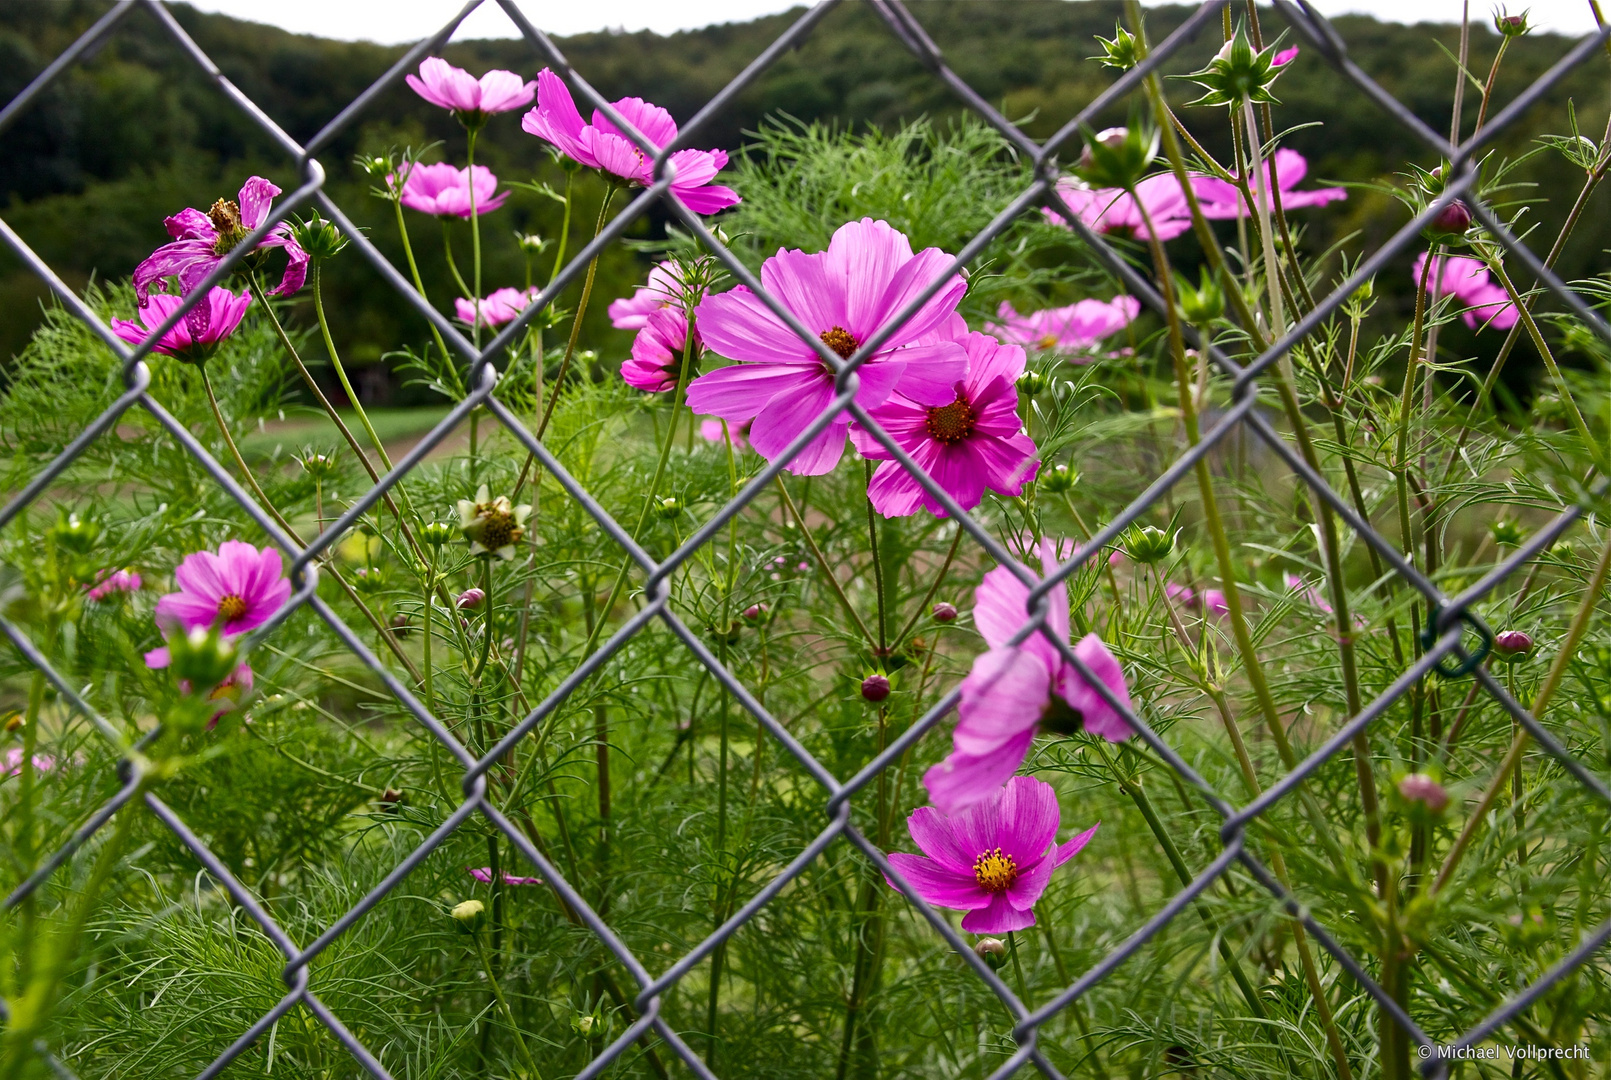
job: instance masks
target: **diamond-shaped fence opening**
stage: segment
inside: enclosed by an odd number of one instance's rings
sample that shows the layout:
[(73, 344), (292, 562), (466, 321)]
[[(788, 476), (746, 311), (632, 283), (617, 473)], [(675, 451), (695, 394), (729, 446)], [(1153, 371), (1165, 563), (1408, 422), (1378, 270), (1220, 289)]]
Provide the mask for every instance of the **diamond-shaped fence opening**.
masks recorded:
[[(1406, 254), (1442, 209), (1460, 198), (1513, 261), (1594, 332), (1611, 342), (1611, 329), (1476, 197), (1477, 153), (1604, 44), (1605, 32), (1577, 43), (1536, 83), (1492, 116), (1480, 136), (1453, 147), (1350, 61), (1346, 43), (1308, 3), (1276, 5), (1290, 28), (1384, 113), (1448, 162), (1443, 192), (1243, 365), (1185, 331), (1230, 383), (1232, 402), (1128, 504), (1043, 577), (1032, 573), (914, 462), (855, 398), (864, 362), (957, 272), (1025, 214), (1057, 217), (1132, 295), (1163, 316), (1170, 308), (1149, 265), (1090, 228), (1058, 189), (1057, 155), (1068, 156), (1093, 118), (1136, 94), (1184, 47), (1218, 26), (1226, 3), (1207, 2), (1043, 144), (1034, 143), (958, 76), (912, 10), (896, 0), (872, 0), (892, 36), (1033, 165), (1034, 180), (956, 255), (948, 270), (846, 358), (804, 325), (675, 194), (672, 156), (832, 11), (832, 2), (809, 10), (697, 113), (672, 146), (657, 148), (596, 92), (512, 0), (497, 0), (541, 62), (555, 70), (655, 163), (654, 182), (638, 191), (517, 318), (479, 345), (434, 309), (327, 194), (318, 154), (378, 96), (451, 37), (475, 0), (300, 146), (228, 80), (156, 0), (118, 3), (0, 113), (0, 132), (138, 9), (161, 25), (219, 89), (296, 163), (300, 185), (275, 203), (271, 216), (194, 288), (151, 341), (173, 326), (276, 225), (314, 205), (467, 365), (468, 393), (435, 427), (332, 521), (304, 534), (257, 501), (151, 393), (146, 344), (131, 349), (2, 221), (0, 238), (120, 358), (127, 391), (0, 511), (0, 525), (17, 520), (98, 440), (136, 408), (150, 415), (265, 533), (291, 564), (292, 598), (252, 639), (267, 640), (299, 607), (308, 607), (431, 735), (461, 784), (453, 810), (377, 880), (356, 882), (352, 903), (307, 940), (294, 940), (175, 810), (142, 785), (149, 763), (17, 626), (0, 618), (0, 630), (71, 708), (89, 720), (123, 756), (115, 794), (5, 899), (8, 910), (30, 896), (121, 811), (153, 814), (283, 957), (286, 992), (199, 1075), (216, 1076), (293, 1012), (309, 1014), (373, 1077), (395, 1075), (320, 999), (319, 958), (379, 905), (397, 901), (405, 882), (466, 828), (504, 836), (550, 890), (565, 920), (602, 947), (599, 985), (631, 1019), (601, 1044), (581, 1076), (600, 1076), (630, 1053), (664, 1076), (670, 1058), (700, 1076), (714, 1075), (701, 1053), (666, 1016), (666, 995), (715, 959), (826, 854), (863, 859), (869, 873), (885, 877), (1013, 1018), (1012, 1040), (991, 1075), (1061, 1074), (1041, 1042), (1049, 1025), (1064, 1024), (1088, 992), (1183, 920), (1215, 920), (1206, 899), (1238, 878), (1266, 888), (1274, 904), (1422, 1049), (1433, 1044), (1398, 1002), (1298, 899), (1262, 826), (1275, 807), (1304, 804), (1305, 786), (1355, 753), (1362, 736), (1434, 673), (1476, 680), (1466, 710), (1493, 704), (1593, 797), (1611, 805), (1608, 788), (1481, 663), (1494, 637), (1476, 609), (1495, 589), (1529, 566), (1586, 514), (1569, 508), (1484, 575), (1450, 596), (1320, 470), (1310, 451), (1274, 424), (1276, 370), (1389, 262)], [(1032, 1006), (896, 871), (857, 815), (857, 801), (955, 708), (958, 690), (944, 696), (852, 774), (839, 777), (744, 684), (671, 600), (670, 580), (775, 485), (782, 471), (828, 424), (853, 419), (945, 509), (970, 547), (1017, 575), (1030, 592), (1018, 643), (1040, 634), (1139, 734), (1148, 768), (1171, 772), (1182, 796), (1218, 819), (1217, 847), (1177, 866), (1178, 888), (1085, 970), (1061, 971), (1072, 981), (1048, 1000)], [(1304, 758), (1282, 761), (1280, 778), (1255, 792), (1220, 792), (1144, 717), (1114, 695), (1049, 623), (1055, 593), (1234, 440), (1261, 444), (1294, 477), (1327, 527), (1332, 551), (1346, 536), (1369, 548), (1389, 579), (1413, 593), (1423, 648), (1388, 684), (1373, 688)], [(656, 559), (633, 524), (613, 518), (499, 394), (496, 361), (599, 254), (655, 206), (662, 206), (836, 373), (833, 402), (793, 443), (680, 542)], [(710, 933), (676, 956), (641, 956), (581, 892), (536, 831), (505, 815), (503, 762), (585, 693), (590, 678), (650, 634), (677, 651), (756, 726), (755, 752), (786, 753), (823, 809), (819, 832), (803, 838), (793, 858), (731, 901)], [(430, 710), (383, 652), (375, 650), (319, 593), (327, 574), (352, 591), (328, 555), (402, 491), (403, 481), (479, 406), (605, 538), (605, 555), (643, 602), (537, 700), (517, 699), (517, 719), (503, 737), (477, 754)], [(1502, 998), (1456, 1045), (1472, 1046), (1523, 1015), (1533, 1002), (1593, 959), (1611, 935), (1610, 922), (1590, 930), (1540, 979)], [(1237, 967), (1235, 933), (1210, 937), (1256, 1014), (1259, 997)], [(72, 1075), (42, 1042), (37, 1053), (60, 1076)], [(1448, 1069), (1436, 1058), (1423, 1066), (1430, 1076)], [(1344, 612), (1336, 633), (1352, 635)], [(0, 1001), (0, 1024), (13, 1012)]]

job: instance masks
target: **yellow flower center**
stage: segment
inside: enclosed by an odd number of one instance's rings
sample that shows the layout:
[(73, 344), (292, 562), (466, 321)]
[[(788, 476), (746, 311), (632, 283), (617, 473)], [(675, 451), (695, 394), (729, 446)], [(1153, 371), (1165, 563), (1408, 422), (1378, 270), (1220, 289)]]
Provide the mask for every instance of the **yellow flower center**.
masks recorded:
[(959, 394), (953, 403), (940, 407), (932, 407), (927, 410), (926, 429), (931, 438), (946, 445), (953, 445), (967, 438), (974, 429), (976, 417), (970, 403)]
[(995, 848), (980, 855), (973, 864), (977, 883), (982, 888), (991, 893), (1000, 893), (1006, 891), (1015, 881), (1018, 874), (1018, 869), (1012, 857), (1003, 854), (1000, 848)]
[(859, 342), (845, 329), (836, 325), (831, 329), (820, 334), (820, 339), (834, 352), (843, 359), (849, 359), (859, 346)]
[(1044, 350), (1054, 348), (1058, 343), (1057, 335), (1047, 334), (1037, 342), (1037, 348)]
[(247, 608), (246, 601), (240, 596), (231, 594), (222, 598), (219, 603), (218, 611), (226, 622), (231, 622), (239, 619), (245, 615)]

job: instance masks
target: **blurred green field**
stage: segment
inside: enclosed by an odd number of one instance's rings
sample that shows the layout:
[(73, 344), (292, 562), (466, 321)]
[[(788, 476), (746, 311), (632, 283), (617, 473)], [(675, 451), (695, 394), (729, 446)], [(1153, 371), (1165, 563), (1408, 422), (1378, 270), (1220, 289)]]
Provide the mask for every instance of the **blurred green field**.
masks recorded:
[[(262, 430), (250, 434), (240, 440), (242, 453), (249, 458), (278, 456), (290, 453), (301, 454), (305, 448), (326, 452), (345, 447), (345, 442), (332, 421), (323, 414), (299, 409), (294, 412), (288, 411), (283, 421), (270, 420), (263, 423)], [(444, 405), (402, 408), (374, 408), (365, 410), (379, 437), (389, 448), (396, 444), (409, 444), (425, 434), (450, 411), (450, 406)], [(338, 410), (343, 421), (362, 443), (366, 441), (362, 426), (353, 410)]]

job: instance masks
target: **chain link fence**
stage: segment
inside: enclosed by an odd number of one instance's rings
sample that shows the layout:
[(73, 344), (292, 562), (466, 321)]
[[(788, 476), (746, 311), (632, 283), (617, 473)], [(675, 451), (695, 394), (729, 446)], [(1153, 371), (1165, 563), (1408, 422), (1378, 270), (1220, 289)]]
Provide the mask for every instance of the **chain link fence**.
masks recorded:
[[(462, 766), (464, 801), (425, 841), (311, 943), (296, 943), (170, 807), (143, 786), (138, 744), (121, 760), (118, 792), (3, 902), (8, 910), (34, 891), (136, 797), (180, 841), (283, 954), (286, 995), (200, 1073), (198, 1080), (218, 1075), (288, 1012), (300, 1006), (316, 1017), (372, 1077), (393, 1075), (317, 996), (309, 965), (473, 815), (481, 815), (523, 854), (636, 983), (636, 1020), (579, 1074), (580, 1080), (600, 1075), (631, 1046), (656, 1036), (697, 1077), (715, 1075), (661, 1015), (662, 997), (838, 841), (852, 845), (888, 878), (1013, 1014), (1016, 1050), (992, 1075), (1007, 1078), (1030, 1066), (1049, 1078), (1061, 1075), (1036, 1044), (1039, 1029), (1124, 963), (1236, 863), (1240, 862), (1422, 1049), (1434, 1045), (1423, 1030), (1247, 848), (1248, 824), (1332, 758), (1428, 674), (1474, 678), (1567, 772), (1609, 805), (1611, 792), (1479, 664), (1494, 638), (1472, 607), (1547, 548), (1586, 513), (1580, 505), (1560, 514), (1481, 579), (1448, 597), (1318, 475), (1258, 410), (1262, 373), (1312, 333), (1370, 278), (1410, 247), (1442, 208), (1459, 197), (1499, 244), (1578, 318), (1609, 342), (1611, 329), (1476, 197), (1477, 155), (1572, 70), (1604, 48), (1611, 27), (1581, 41), (1466, 142), (1455, 147), (1354, 65), (1344, 39), (1309, 3), (1278, 0), (1275, 8), (1300, 38), (1397, 123), (1450, 163), (1446, 190), (1256, 359), (1240, 366), (1210, 345), (1209, 357), (1232, 381), (1232, 406), (1136, 498), (1044, 581), (1029, 573), (912, 461), (855, 401), (859, 364), (1018, 216), (1047, 209), (1064, 219), (1094, 255), (1148, 307), (1165, 310), (1159, 290), (1073, 212), (1057, 191), (1058, 159), (1096, 115), (1132, 94), (1183, 46), (1216, 29), (1227, 0), (1208, 1), (1043, 145), (1027, 137), (963, 81), (901, 0), (868, 0), (892, 33), (890, 47), (907, 49), (1033, 164), (1035, 179), (908, 305), (846, 360), (806, 329), (672, 192), (670, 158), (778, 58), (801, 43), (839, 1), (828, 0), (809, 10), (700, 110), (673, 144), (657, 149), (610, 106), (513, 0), (472, 0), (431, 38), (416, 45), (303, 146), (226, 78), (158, 0), (121, 0), (0, 111), (0, 135), (55, 81), (136, 14), (156, 20), (215, 85), (294, 160), (302, 181), (138, 348), (126, 345), (2, 219), (0, 239), (122, 359), (126, 391), (0, 511), (0, 528), (11, 523), (129, 410), (146, 409), (290, 558), (293, 595), (253, 639), (267, 635), (301, 606), (311, 608)], [(954, 689), (856, 775), (837, 778), (807, 752), (668, 606), (668, 578), (760, 493), (801, 449), (841, 413), (856, 419), (937, 500), (980, 547), (1030, 586), (1029, 610), (1014, 643), (1040, 632), (1128, 721), (1143, 741), (1221, 816), (1221, 851), (1206, 868), (1118, 947), (1045, 1004), (1031, 1011), (851, 822), (851, 801), (954, 708), (961, 692)], [(1228, 801), (1110, 691), (1046, 625), (1049, 591), (1122, 534), (1209, 452), (1238, 431), (1250, 432), (1293, 470), (1429, 607), (1421, 657), (1286, 776), (1243, 807)], [(661, 203), (838, 374), (831, 408), (668, 558), (653, 560), (499, 399), (493, 358), (655, 203)], [(823, 828), (789, 865), (700, 944), (656, 975), (488, 797), (487, 771), (639, 632), (658, 619), (823, 789)], [(642, 608), (479, 760), (387, 668), (317, 593), (317, 561), (478, 406), (492, 414), (632, 559), (644, 575)], [(534, 303), (479, 350), (423, 299), (326, 194), (319, 154), (380, 95), (449, 39), (462, 20), (483, 2), (501, 5), (533, 51), (655, 161), (655, 180), (567, 264)], [(297, 544), (150, 393), (147, 351), (291, 212), (311, 205), (329, 217), (377, 271), (467, 361), (472, 391), (391, 470), (308, 545)], [(1451, 1045), (1469, 1048), (1490, 1037), (1611, 941), (1610, 920), (1586, 935), (1555, 967), (1501, 1004)], [(119, 748), (127, 742), (56, 670), (19, 627), (0, 617), (0, 630), (70, 705)], [(1420, 1068), (1429, 1077), (1446, 1077), (1449, 1063), (1433, 1052)], [(41, 1042), (35, 1049), (58, 1077), (74, 1076)]]

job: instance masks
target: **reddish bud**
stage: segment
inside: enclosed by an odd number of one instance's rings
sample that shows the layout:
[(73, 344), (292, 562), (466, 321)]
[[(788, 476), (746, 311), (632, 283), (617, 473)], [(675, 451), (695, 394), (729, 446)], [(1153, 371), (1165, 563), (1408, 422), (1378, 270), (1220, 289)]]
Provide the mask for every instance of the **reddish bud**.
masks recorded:
[(1435, 216), (1430, 226), (1433, 232), (1457, 236), (1465, 234), (1471, 227), (1473, 219), (1469, 209), (1461, 200), (1453, 200)]
[(1441, 813), (1447, 805), (1449, 795), (1443, 785), (1430, 775), (1423, 773), (1412, 773), (1402, 778), (1398, 785), (1398, 792), (1407, 802), (1424, 804), (1427, 809), (1434, 813)]
[(460, 594), (456, 602), (458, 609), (467, 610), (478, 608), (485, 601), (485, 592), (479, 588), (471, 588)]
[(956, 619), (958, 612), (954, 605), (948, 602), (942, 601), (933, 605), (931, 613), (935, 620), (942, 623), (948, 623)]
[(866, 700), (873, 703), (880, 703), (889, 697), (891, 687), (888, 678), (882, 674), (874, 674), (865, 678), (861, 684), (861, 696)]
[(1521, 658), (1527, 655), (1534, 649), (1534, 641), (1527, 633), (1517, 630), (1507, 630), (1496, 634), (1494, 641), (1494, 650), (1501, 659)]

